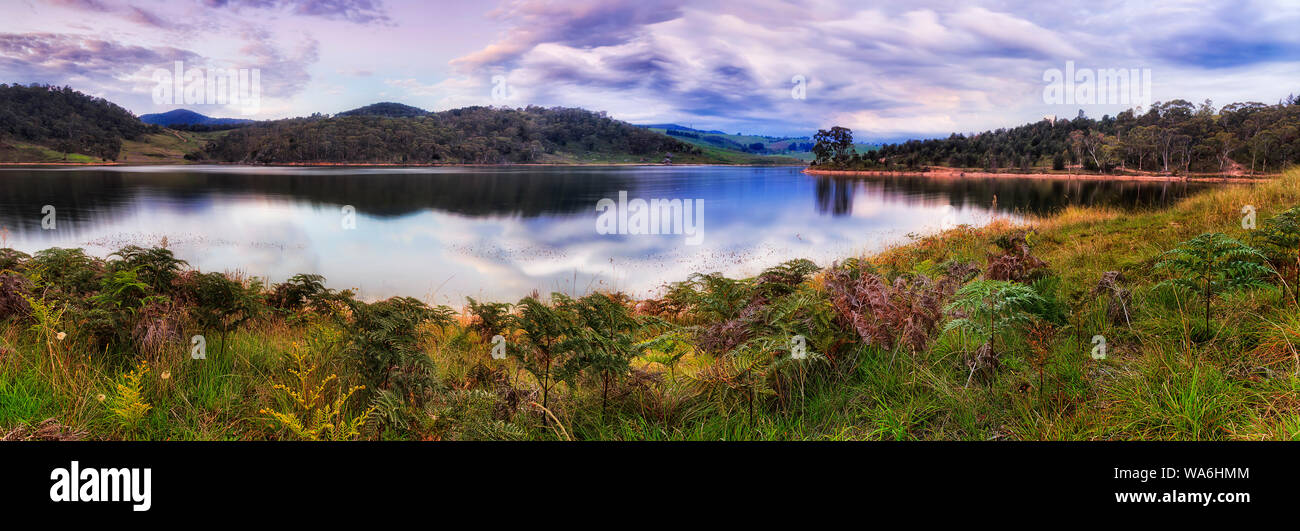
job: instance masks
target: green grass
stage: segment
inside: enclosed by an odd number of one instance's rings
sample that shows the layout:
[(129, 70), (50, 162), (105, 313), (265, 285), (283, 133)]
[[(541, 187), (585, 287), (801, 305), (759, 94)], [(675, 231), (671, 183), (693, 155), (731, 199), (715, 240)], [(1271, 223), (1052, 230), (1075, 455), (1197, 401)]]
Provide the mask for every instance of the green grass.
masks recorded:
[(64, 153), (41, 145), (19, 142), (11, 142), (0, 145), (0, 163), (8, 162), (41, 163), (88, 163), (101, 162), (98, 158), (78, 153)]

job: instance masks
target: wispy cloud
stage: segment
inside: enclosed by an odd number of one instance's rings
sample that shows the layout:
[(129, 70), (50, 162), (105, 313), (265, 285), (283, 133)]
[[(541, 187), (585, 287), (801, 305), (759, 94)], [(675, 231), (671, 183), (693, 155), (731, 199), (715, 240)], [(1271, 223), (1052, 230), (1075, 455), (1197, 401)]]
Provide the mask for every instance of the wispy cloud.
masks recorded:
[[(434, 4), (413, 0), (195, 0), (168, 2), (113, 0), (53, 0), (19, 7), (8, 20), (0, 20), (0, 75), (7, 81), (68, 83), (144, 111), (158, 111), (141, 98), (133, 76), (153, 63), (182, 58), (189, 63), (262, 68), (266, 116), (336, 111), (386, 98), (436, 110), (471, 105), (565, 105), (601, 110), (631, 122), (681, 122), (705, 128), (783, 134), (843, 124), (872, 139), (946, 135), (1011, 125), (1050, 114), (1072, 115), (1080, 109), (1046, 105), (1041, 97), (1044, 71), (1072, 61), (1082, 68), (1150, 68), (1155, 99), (1273, 100), (1300, 89), (1300, 5), (1284, 1), (1185, 0), (1157, 5), (1110, 0), (1063, 6), (1027, 0), (997, 1), (920, 0), (904, 3), (815, 0), (757, 0), (741, 3), (719, 0), (519, 0)], [(806, 81), (806, 100), (792, 97), (795, 75)], [(1119, 112), (1121, 106), (1086, 106), (1089, 115)]]

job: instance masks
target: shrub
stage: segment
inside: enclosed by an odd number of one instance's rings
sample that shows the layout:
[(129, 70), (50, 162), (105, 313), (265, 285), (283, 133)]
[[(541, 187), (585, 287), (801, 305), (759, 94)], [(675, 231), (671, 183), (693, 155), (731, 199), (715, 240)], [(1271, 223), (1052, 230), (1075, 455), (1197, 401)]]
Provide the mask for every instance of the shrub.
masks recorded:
[[(525, 369), (540, 382), (543, 408), (549, 408), (549, 392), (551, 387), (553, 367), (563, 363), (568, 354), (564, 349), (563, 341), (574, 334), (573, 323), (575, 317), (560, 307), (552, 307), (542, 302), (535, 297), (525, 297), (516, 306), (519, 310), (518, 314), (513, 320), (513, 324), (520, 331), (518, 347), (509, 350), (510, 354), (520, 360)], [(571, 306), (571, 302), (563, 294), (554, 294), (553, 299), (561, 302), (558, 306)], [(543, 423), (547, 423), (545, 412), (541, 412)]]
[(291, 312), (295, 312), (304, 308), (309, 304), (315, 305), (327, 299), (333, 293), (324, 286), (324, 276), (316, 274), (297, 274), (285, 282), (274, 285), (267, 299), (268, 305), (274, 308)]
[(135, 268), (111, 273), (102, 278), (99, 292), (89, 299), (94, 305), (85, 315), (86, 320), (85, 329), (93, 336), (106, 344), (119, 345), (127, 343), (136, 324), (138, 310), (148, 301), (160, 299), (149, 294), (151, 289), (149, 285), (139, 280)]
[(1036, 274), (1047, 267), (1047, 263), (1032, 255), (1029, 241), (1030, 233), (1023, 231), (1018, 231), (1009, 235), (1005, 235), (996, 239), (995, 243), (1003, 252), (998, 255), (990, 256), (988, 266), (985, 272), (985, 278), (992, 280), (1000, 280), (1020, 282), (1034, 278)]
[(0, 248), (0, 271), (5, 270), (23, 271), (31, 257), (26, 253), (8, 247)]
[(27, 263), (27, 271), (38, 273), (40, 280), (57, 290), (58, 294), (68, 298), (78, 298), (90, 295), (99, 287), (99, 279), (105, 269), (101, 260), (86, 255), (82, 249), (50, 248), (37, 252)]
[(942, 316), (944, 302), (965, 279), (967, 271), (959, 266), (937, 281), (924, 274), (914, 273), (897, 276), (892, 283), (876, 273), (856, 273), (849, 268), (835, 267), (828, 272), (825, 283), (830, 300), (843, 322), (856, 332), (864, 342), (888, 350), (901, 343), (915, 352), (924, 349), (933, 335)]
[(479, 303), (475, 299), (467, 297), (469, 311), (472, 317), (471, 327), (479, 332), (482, 339), (487, 340), (502, 333), (506, 328), (508, 324), (510, 304), (506, 303)]
[(564, 309), (575, 314), (582, 326), (563, 343), (563, 349), (571, 351), (572, 355), (563, 365), (561, 372), (567, 380), (582, 375), (600, 378), (602, 391), (601, 405), (602, 419), (606, 415), (610, 385), (629, 372), (631, 360), (645, 351), (647, 346), (634, 340), (640, 324), (627, 306), (603, 293), (593, 293), (580, 299), (564, 301)]
[(30, 288), (32, 283), (25, 277), (11, 271), (5, 270), (0, 272), (0, 321), (12, 317), (23, 318), (31, 314), (31, 308), (25, 299), (31, 296)]
[(788, 261), (765, 270), (757, 277), (756, 281), (754, 298), (763, 301), (775, 300), (791, 293), (811, 275), (821, 269), (814, 263), (805, 259), (797, 259)]
[(169, 345), (184, 341), (183, 326), (184, 311), (166, 298), (156, 297), (147, 301), (137, 312), (134, 326), (131, 330), (131, 339), (139, 353), (157, 356), (166, 350)]

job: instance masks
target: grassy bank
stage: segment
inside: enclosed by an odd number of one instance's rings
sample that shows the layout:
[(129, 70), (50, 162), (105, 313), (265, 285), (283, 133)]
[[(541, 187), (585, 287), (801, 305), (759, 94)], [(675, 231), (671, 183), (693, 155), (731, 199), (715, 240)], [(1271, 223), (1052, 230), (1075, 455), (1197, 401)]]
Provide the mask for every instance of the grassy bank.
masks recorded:
[[(181, 439), (694, 439), (907, 440), (1090, 439), (1300, 439), (1300, 316), (1294, 296), (1297, 242), (1296, 205), (1300, 203), (1300, 170), (1267, 183), (1210, 190), (1162, 211), (1134, 212), (1074, 207), (1022, 227), (999, 221), (982, 228), (962, 227), (825, 269), (797, 260), (744, 280), (703, 273), (668, 287), (661, 299), (632, 301), (618, 294), (526, 298), (513, 304), (468, 302), (465, 308), (430, 307), (406, 297), (368, 304), (324, 287), (319, 277), (300, 276), (277, 286), (238, 276), (194, 272), (163, 249), (126, 249), (105, 262), (71, 250), (47, 250), (32, 256), (0, 249), (0, 435), (8, 438)], [(1258, 229), (1242, 229), (1243, 208), (1252, 206)]]

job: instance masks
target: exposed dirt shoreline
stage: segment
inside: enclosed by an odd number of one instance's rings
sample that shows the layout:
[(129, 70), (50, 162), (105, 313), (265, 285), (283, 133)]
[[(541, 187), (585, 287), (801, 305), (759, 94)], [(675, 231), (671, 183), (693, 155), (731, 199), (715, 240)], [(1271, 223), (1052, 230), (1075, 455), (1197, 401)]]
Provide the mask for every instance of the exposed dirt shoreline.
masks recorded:
[(863, 177), (894, 176), (916, 176), (940, 179), (975, 179), (998, 178), (1023, 179), (1130, 181), (1171, 181), (1225, 183), (1260, 183), (1279, 177), (1275, 173), (1250, 177), (1190, 175), (1186, 176), (1160, 175), (1118, 175), (1067, 173), (1011, 173), (974, 171), (946, 168), (931, 168), (926, 171), (841, 170), (823, 170), (808, 168), (802, 171), (809, 175)]
[(421, 164), (403, 163), (332, 163), (326, 162), (255, 164), (208, 162), (195, 163), (191, 162), (128, 163), (116, 162), (0, 162), (0, 167), (15, 166), (50, 166), (54, 167), (75, 166), (93, 167), (98, 166), (195, 166), (204, 165), (258, 167), (470, 167), (593, 167), (616, 166), (635, 166), (658, 167), (685, 166), (781, 167), (797, 168), (805, 166), (798, 164), (736, 164), (714, 163), (676, 163), (672, 164), (612, 162), (608, 163), (537, 163), (491, 164), (458, 163), (454, 164), (434, 163)]

